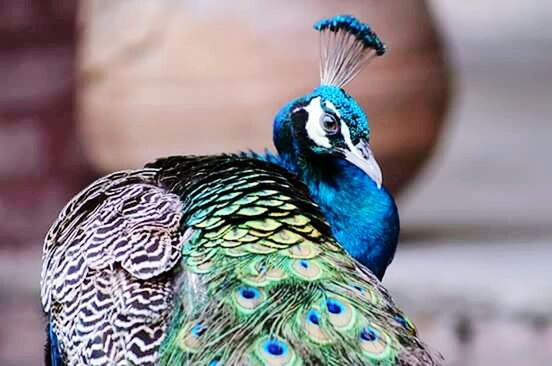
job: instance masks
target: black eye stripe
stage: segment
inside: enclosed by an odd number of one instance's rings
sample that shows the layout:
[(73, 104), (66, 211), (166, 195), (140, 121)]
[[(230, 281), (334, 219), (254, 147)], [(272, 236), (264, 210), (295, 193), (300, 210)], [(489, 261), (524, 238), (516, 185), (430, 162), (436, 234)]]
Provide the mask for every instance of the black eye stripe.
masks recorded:
[(294, 123), (299, 124), (305, 124), (308, 120), (309, 115), (307, 111), (303, 108), (298, 108), (294, 110), (293, 110), (291, 114), (291, 118)]
[(337, 114), (331, 110), (324, 110), (324, 113), (328, 115), (330, 115), (337, 121), (339, 121), (340, 120)]

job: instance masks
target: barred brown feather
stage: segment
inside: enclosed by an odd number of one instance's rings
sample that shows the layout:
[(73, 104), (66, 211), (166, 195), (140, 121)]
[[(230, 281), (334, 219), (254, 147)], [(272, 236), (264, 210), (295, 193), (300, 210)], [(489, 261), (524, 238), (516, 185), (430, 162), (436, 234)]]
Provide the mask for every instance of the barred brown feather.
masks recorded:
[(44, 244), (41, 293), (44, 310), (48, 313), (68, 365), (144, 364), (155, 364), (158, 358), (158, 351), (165, 329), (173, 296), (173, 277), (166, 275), (179, 263), (182, 234), (179, 230), (182, 213), (182, 204), (179, 198), (154, 184), (155, 168), (114, 173), (95, 182), (67, 204), (48, 233)]

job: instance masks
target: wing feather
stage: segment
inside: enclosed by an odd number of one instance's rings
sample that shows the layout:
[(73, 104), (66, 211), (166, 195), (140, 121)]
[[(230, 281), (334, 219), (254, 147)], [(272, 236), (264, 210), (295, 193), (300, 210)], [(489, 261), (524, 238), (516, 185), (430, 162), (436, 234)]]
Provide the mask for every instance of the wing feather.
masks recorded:
[(179, 264), (183, 235), (181, 231), (182, 204), (178, 196), (157, 185), (154, 179), (158, 169), (142, 169), (114, 173), (96, 181), (71, 200), (62, 211), (48, 233), (44, 244), (41, 283), (41, 298), (44, 310), (48, 313), (69, 365), (90, 364), (155, 364), (158, 358), (158, 349), (163, 337), (172, 302), (175, 277), (172, 271)]

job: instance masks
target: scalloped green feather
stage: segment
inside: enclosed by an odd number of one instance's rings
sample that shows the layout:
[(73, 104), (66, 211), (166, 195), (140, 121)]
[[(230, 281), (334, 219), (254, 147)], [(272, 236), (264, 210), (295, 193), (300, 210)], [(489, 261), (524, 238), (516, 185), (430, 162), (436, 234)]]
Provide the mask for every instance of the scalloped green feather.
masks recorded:
[(276, 220), (271, 218), (263, 218), (261, 219), (249, 220), (244, 223), (244, 225), (255, 230), (263, 232), (273, 232), (282, 226), (282, 224)]
[(244, 207), (240, 209), (237, 213), (244, 216), (259, 216), (265, 214), (268, 210), (267, 208), (258, 206), (251, 206), (247, 207)]

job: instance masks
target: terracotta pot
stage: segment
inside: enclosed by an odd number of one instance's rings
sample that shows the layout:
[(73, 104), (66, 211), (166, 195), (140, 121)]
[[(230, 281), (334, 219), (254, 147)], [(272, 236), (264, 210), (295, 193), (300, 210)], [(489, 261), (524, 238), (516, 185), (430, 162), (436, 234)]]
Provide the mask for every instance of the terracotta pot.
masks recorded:
[(425, 2), (384, 2), (373, 0), (341, 1), (276, 1), (237, 0), (226, 2), (196, 0), (188, 1), (113, 0), (109, 2), (88, 0), (83, 2), (81, 12), (83, 25), (80, 59), (80, 113), (81, 129), (90, 159), (103, 171), (140, 166), (148, 160), (169, 154), (200, 154), (272, 147), (271, 131), (273, 115), (285, 102), (310, 90), (318, 84), (318, 33), (312, 29), (312, 23), (321, 17), (350, 12), (371, 25), (389, 45), (389, 54), (373, 62), (347, 89), (359, 100), (369, 115), (374, 135), (373, 140), (377, 156), (383, 167), (386, 185), (396, 192), (410, 180), (428, 157), (436, 141), (446, 107), (448, 85), (447, 70), (433, 23)]

